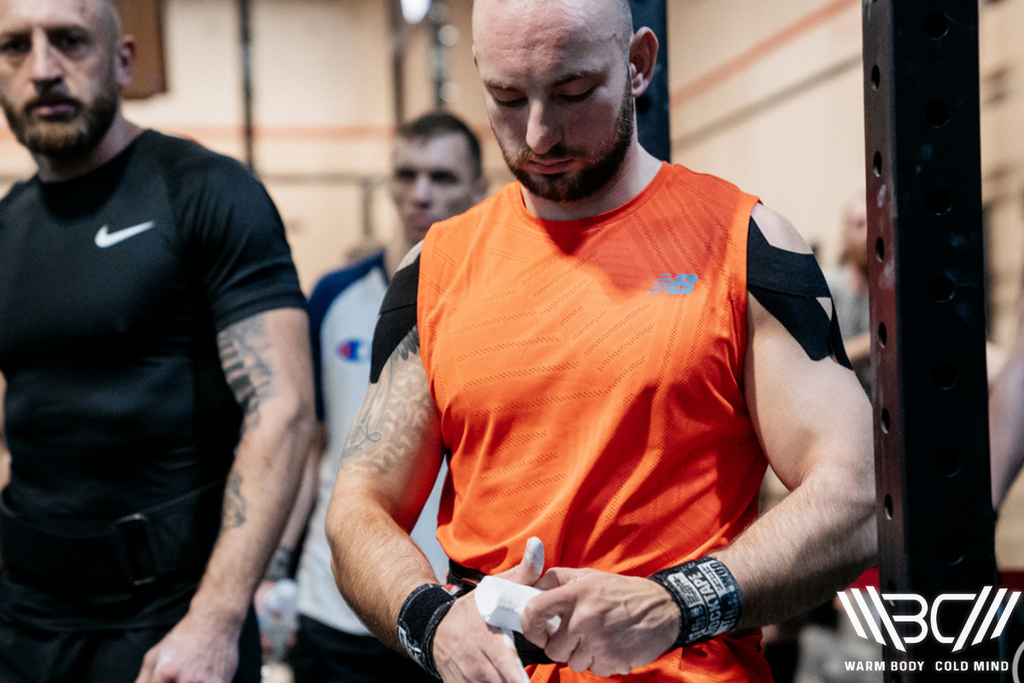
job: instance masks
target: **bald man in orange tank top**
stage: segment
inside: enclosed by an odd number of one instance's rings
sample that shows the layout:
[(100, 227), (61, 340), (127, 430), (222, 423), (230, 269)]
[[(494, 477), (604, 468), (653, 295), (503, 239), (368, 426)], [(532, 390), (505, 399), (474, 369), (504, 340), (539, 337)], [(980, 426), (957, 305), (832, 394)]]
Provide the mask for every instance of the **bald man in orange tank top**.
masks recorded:
[[(476, 0), (473, 19), (474, 52), (493, 130), (516, 181), (465, 214), (436, 225), (396, 275), (378, 320), (370, 388), (349, 436), (327, 523), (338, 587), (376, 635), (446, 681), (591, 681), (625, 673), (628, 681), (771, 681), (757, 628), (799, 613), (840, 591), (876, 558), (870, 407), (846, 359), (823, 278), (802, 238), (786, 220), (724, 180), (660, 162), (638, 145), (633, 102), (649, 85), (659, 44), (649, 28), (633, 32), (627, 0)], [(495, 575), (542, 590), (524, 605), (516, 648), (480, 615), (470, 590), (483, 575)], [(452, 563), (453, 585), (441, 586), (407, 534), (445, 457), (449, 465), (437, 535)], [(758, 487), (769, 464), (793, 493), (768, 514), (757, 519)]]

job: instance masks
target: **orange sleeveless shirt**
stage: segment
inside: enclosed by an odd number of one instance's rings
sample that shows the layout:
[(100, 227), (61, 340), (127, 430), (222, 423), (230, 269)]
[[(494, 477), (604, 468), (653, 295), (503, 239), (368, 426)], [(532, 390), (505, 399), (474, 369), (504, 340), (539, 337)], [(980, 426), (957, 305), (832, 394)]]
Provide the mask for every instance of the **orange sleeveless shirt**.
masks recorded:
[[(757, 200), (721, 179), (665, 164), (651, 183), (630, 202), (610, 212), (576, 221), (545, 221), (527, 213), (516, 182), (468, 212), (431, 228), (419, 259), (418, 325), (422, 357), (440, 416), (444, 447), (450, 451), (450, 470), (439, 512), (438, 538), (450, 559), (490, 574), (517, 565), (530, 535), (545, 542), (546, 566), (588, 567), (623, 575), (643, 576), (705, 555), (731, 542), (757, 515), (758, 491), (767, 465), (745, 405), (742, 376), (746, 341), (746, 240), (750, 213)], [(770, 681), (757, 634), (743, 638), (723, 637), (669, 653), (627, 680)], [(532, 680), (568, 681), (601, 679), (559, 666), (540, 666)]]

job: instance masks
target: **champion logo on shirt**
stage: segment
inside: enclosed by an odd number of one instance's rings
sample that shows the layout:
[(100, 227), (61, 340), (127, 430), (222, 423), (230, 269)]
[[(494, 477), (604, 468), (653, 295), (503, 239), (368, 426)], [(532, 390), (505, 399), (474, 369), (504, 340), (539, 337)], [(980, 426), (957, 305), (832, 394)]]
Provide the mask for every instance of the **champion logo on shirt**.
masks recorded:
[(684, 295), (691, 293), (699, 279), (697, 275), (693, 274), (660, 274), (648, 293), (649, 294)]
[(339, 356), (343, 359), (350, 362), (367, 362), (370, 358), (370, 344), (364, 340), (355, 339), (351, 339), (345, 341), (338, 346), (337, 351)]

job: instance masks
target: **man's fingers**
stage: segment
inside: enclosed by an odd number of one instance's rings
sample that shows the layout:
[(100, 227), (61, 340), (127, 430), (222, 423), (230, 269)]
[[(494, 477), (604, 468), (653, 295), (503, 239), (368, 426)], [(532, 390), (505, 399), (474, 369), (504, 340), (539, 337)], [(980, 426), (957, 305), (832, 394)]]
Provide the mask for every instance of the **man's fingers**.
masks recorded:
[(556, 588), (540, 594), (529, 600), (523, 610), (521, 621), (523, 635), (529, 640), (539, 647), (546, 648), (552, 636), (559, 632), (563, 632), (574, 610), (577, 597), (575, 591), (564, 588)]
[(525, 552), (521, 564), (525, 570), (536, 575), (535, 580), (542, 574), (545, 562), (545, 550), (542, 541), (537, 537), (532, 537), (528, 539)]
[(585, 647), (581, 645), (574, 650), (565, 663), (575, 671), (580, 672), (585, 671), (590, 669), (594, 662), (594, 658), (592, 654), (587, 651)]
[(505, 652), (487, 653), (493, 667), (501, 676), (502, 683), (529, 683), (529, 678), (524, 669), (515, 647), (514, 639), (510, 631), (489, 627), (491, 631), (501, 634)]
[(150, 649), (145, 655), (142, 663), (142, 667), (135, 683), (150, 683), (152, 679), (152, 675), (156, 664), (157, 655), (155, 649)]
[(603, 663), (599, 660), (595, 658), (589, 668), (590, 672), (599, 677), (609, 677), (619, 675), (625, 675), (630, 673), (635, 669), (625, 664), (616, 664), (608, 662)]
[(519, 564), (511, 569), (496, 575), (501, 578), (524, 585), (533, 585), (541, 576), (543, 572), (545, 557), (543, 542), (538, 537), (531, 537), (527, 542), (524, 554)]
[[(580, 636), (571, 632), (567, 627), (554, 632), (548, 640), (547, 644), (544, 648), (545, 654), (554, 661), (559, 662), (569, 663), (573, 657), (577, 650), (583, 649)], [(582, 671), (591, 664), (592, 656), (587, 662), (586, 667), (578, 669), (572, 667), (578, 671)], [(582, 651), (579, 657), (583, 657)]]
[[(463, 681), (475, 683), (523, 683), (525, 671), (520, 662), (511, 637), (506, 640), (500, 629), (486, 625), (487, 630), (497, 638), (475, 652), (456, 662), (454, 672), (442, 672), (444, 680)], [(498, 647), (492, 647), (496, 641)]]
[(151, 683), (174, 683), (179, 680), (179, 677), (183, 675), (180, 665), (168, 662), (165, 658), (158, 658), (156, 665), (153, 670)]
[(592, 572), (592, 570), (557, 567), (549, 570), (540, 580), (535, 583), (535, 587), (545, 591), (572, 583), (581, 579)]

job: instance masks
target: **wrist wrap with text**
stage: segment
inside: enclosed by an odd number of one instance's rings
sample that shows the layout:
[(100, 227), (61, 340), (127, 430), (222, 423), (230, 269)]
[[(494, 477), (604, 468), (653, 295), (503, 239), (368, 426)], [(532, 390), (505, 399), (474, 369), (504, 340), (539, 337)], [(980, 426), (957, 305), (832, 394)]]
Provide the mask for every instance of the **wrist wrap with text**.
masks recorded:
[(679, 635), (670, 650), (705, 640), (730, 630), (738, 623), (742, 610), (742, 595), (737, 583), (728, 569), (719, 560), (712, 558), (702, 558), (660, 571), (648, 577), (666, 589), (680, 608), (682, 616)]

